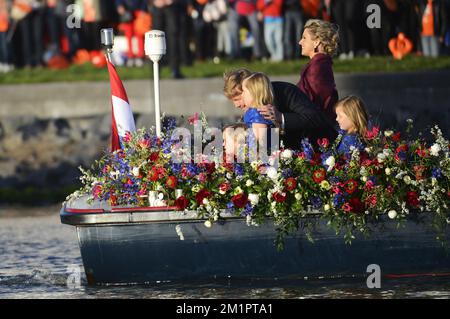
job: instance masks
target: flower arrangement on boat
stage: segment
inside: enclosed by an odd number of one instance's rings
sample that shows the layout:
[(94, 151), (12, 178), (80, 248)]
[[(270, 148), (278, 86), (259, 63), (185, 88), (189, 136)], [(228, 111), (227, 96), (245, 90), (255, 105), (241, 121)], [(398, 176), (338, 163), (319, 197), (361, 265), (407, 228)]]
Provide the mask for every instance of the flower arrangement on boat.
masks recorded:
[[(220, 213), (224, 210), (245, 218), (249, 224), (258, 225), (269, 219), (273, 220), (278, 230), (280, 244), (284, 235), (292, 233), (301, 225), (309, 237), (313, 232), (314, 224), (302, 224), (302, 218), (314, 212), (338, 232), (342, 232), (346, 241), (351, 241), (357, 232), (367, 234), (371, 231), (368, 224), (383, 220), (382, 216), (402, 222), (411, 211), (420, 211), (434, 215), (434, 225), (438, 233), (448, 226), (448, 219), (450, 192), (450, 171), (449, 144), (438, 127), (431, 128), (432, 142), (428, 144), (424, 138), (404, 138), (401, 133), (388, 130), (382, 131), (375, 127), (366, 136), (367, 144), (364, 150), (355, 149), (349, 154), (338, 154), (335, 149), (340, 137), (332, 145), (326, 138), (315, 141), (302, 140), (300, 150), (281, 149), (273, 153), (268, 163), (256, 162), (232, 163), (224, 162), (222, 158), (193, 158), (189, 161), (173, 162), (172, 154), (190, 153), (169, 138), (175, 126), (175, 121), (170, 119), (164, 130), (165, 134), (158, 139), (152, 129), (141, 129), (133, 134), (127, 134), (122, 141), (123, 149), (113, 152), (108, 152), (88, 170), (82, 169), (82, 181), (84, 186), (79, 193), (89, 194), (92, 200), (108, 201), (112, 206), (149, 206), (148, 199), (149, 191), (156, 195), (153, 206), (172, 206), (179, 210), (197, 210), (199, 218), (207, 219), (206, 225), (211, 227), (220, 217)], [(202, 117), (203, 129), (208, 125)], [(405, 134), (409, 134), (411, 124)], [(191, 122), (198, 121), (198, 117)]]

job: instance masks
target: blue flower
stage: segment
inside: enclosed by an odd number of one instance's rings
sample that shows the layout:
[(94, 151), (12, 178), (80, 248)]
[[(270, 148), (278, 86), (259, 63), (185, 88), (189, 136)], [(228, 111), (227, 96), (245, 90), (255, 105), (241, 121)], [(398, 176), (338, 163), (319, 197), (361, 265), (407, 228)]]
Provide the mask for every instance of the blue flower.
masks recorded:
[(246, 216), (250, 215), (251, 216), (253, 212), (253, 208), (254, 209), (251, 204), (247, 204), (243, 211), (242, 210), (241, 216)]
[(243, 165), (237, 164), (236, 164), (234, 168), (235, 172), (238, 176), (242, 176), (244, 174), (244, 170), (242, 166)]
[(333, 206), (338, 207), (342, 206), (343, 205), (345, 201), (344, 197), (340, 194), (336, 194), (333, 199)]
[(311, 203), (313, 207), (313, 208), (318, 209), (322, 206), (322, 201), (320, 197), (319, 196), (315, 196), (311, 199)]
[(284, 169), (282, 172), (282, 174), (283, 178), (287, 178), (292, 176), (292, 169), (288, 168), (289, 169)]
[(437, 179), (438, 178), (442, 177), (442, 170), (439, 168), (433, 168), (432, 172), (432, 176)]
[(301, 143), (303, 151), (306, 157), (306, 159), (310, 160), (313, 158), (314, 152), (314, 151), (310, 143), (308, 138), (306, 138), (302, 140)]

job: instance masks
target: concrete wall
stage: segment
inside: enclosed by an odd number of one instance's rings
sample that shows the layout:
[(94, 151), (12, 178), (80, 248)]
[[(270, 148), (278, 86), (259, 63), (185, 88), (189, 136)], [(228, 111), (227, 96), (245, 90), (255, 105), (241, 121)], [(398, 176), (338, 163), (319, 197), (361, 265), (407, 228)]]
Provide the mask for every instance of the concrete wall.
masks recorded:
[[(48, 185), (52, 184), (56, 186), (75, 182), (78, 176), (76, 167), (81, 164), (88, 165), (108, 147), (110, 128), (110, 90), (108, 81), (93, 83), (60, 83), (25, 85), (0, 86), (0, 186)], [(351, 94), (359, 95), (365, 100), (374, 121), (385, 127), (403, 129), (407, 117), (415, 120), (417, 129), (424, 131), (436, 124), (440, 125), (446, 135), (450, 134), (450, 71), (442, 72), (387, 74), (336, 74), (336, 80), (340, 96)], [(162, 111), (169, 115), (180, 117), (203, 111), (208, 116), (211, 126), (218, 126), (235, 121), (240, 114), (222, 94), (223, 81), (219, 78), (188, 80), (162, 80), (161, 85), (161, 103)], [(138, 127), (154, 125), (153, 102), (153, 83), (149, 80), (132, 80), (124, 83), (133, 109)], [(285, 76), (271, 79), (296, 83), (298, 76)]]

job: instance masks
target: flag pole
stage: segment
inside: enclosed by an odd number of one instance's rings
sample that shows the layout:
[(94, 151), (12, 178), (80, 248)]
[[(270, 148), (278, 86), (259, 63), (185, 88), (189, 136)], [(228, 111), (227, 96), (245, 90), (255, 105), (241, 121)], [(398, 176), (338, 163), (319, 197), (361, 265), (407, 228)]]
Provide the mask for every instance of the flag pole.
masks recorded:
[(155, 119), (156, 133), (157, 137), (161, 137), (161, 126), (160, 103), (159, 73), (159, 62), (162, 57), (166, 52), (165, 32), (158, 30), (153, 30), (145, 33), (145, 52), (148, 57), (152, 60), (153, 64), (154, 86), (154, 96), (155, 104), (154, 108), (155, 112)]
[(101, 29), (101, 41), (102, 45), (106, 48), (106, 57), (109, 62), (112, 63), (112, 56), (114, 41), (114, 36), (113, 29), (111, 28), (103, 28), (105, 29)]

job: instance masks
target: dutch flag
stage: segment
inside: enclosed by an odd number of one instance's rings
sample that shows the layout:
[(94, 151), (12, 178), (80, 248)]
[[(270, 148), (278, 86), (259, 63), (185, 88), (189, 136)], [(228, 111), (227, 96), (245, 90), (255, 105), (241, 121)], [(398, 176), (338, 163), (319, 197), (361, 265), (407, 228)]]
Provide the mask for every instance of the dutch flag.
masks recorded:
[(127, 132), (136, 132), (135, 123), (132, 111), (127, 96), (126, 92), (114, 66), (108, 59), (107, 64), (110, 78), (111, 94), (112, 116), (112, 126), (111, 147), (111, 151), (115, 151), (121, 148), (121, 138), (125, 137)]

